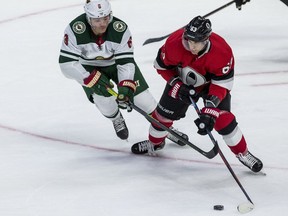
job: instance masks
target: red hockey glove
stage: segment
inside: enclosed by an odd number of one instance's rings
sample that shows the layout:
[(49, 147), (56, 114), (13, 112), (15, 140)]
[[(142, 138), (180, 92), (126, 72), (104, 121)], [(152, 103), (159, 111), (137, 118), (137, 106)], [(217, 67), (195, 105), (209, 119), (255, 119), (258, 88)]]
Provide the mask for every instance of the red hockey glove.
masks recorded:
[(118, 95), (116, 100), (118, 104), (118, 107), (122, 109), (126, 109), (129, 111), (131, 111), (132, 110), (128, 102), (133, 102), (134, 92), (135, 94), (136, 88), (136, 83), (132, 80), (122, 80), (118, 85)]
[(108, 97), (112, 95), (107, 91), (107, 87), (113, 88), (113, 85), (106, 76), (99, 71), (95, 70), (93, 70), (90, 75), (86, 78), (84, 80), (84, 85), (89, 88), (91, 88), (96, 94), (106, 96), (104, 97)]
[(171, 87), (171, 88), (168, 93), (169, 96), (176, 99), (179, 99), (184, 102), (188, 104), (191, 104), (190, 97), (196, 97), (196, 91), (195, 91), (193, 86), (189, 86), (184, 84), (179, 78), (180, 77), (173, 77), (168, 83)]
[(217, 108), (211, 108), (206, 107), (202, 108), (199, 118), (194, 121), (198, 129), (197, 133), (201, 135), (206, 135), (208, 130), (209, 131), (211, 132), (213, 130), (216, 119), (218, 118), (220, 114), (219, 115), (220, 110)]

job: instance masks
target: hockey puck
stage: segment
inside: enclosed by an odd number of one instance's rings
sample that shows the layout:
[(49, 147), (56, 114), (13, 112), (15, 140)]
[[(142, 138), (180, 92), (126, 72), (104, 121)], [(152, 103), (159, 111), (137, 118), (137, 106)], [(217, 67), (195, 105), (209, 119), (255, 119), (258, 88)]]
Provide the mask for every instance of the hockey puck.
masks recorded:
[(218, 211), (224, 210), (224, 206), (222, 205), (214, 205), (213, 209), (214, 207), (214, 210), (220, 210)]

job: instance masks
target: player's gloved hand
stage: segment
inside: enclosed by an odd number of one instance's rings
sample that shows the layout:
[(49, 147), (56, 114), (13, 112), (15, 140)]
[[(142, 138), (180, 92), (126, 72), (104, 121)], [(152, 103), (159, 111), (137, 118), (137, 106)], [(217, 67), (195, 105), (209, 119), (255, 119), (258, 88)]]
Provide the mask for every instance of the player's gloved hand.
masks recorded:
[(112, 88), (113, 88), (113, 83), (110, 82), (110, 81), (104, 74), (97, 70), (93, 70), (88, 77), (84, 79), (84, 85), (89, 88), (93, 89), (94, 92), (99, 95), (104, 95), (102, 96), (108, 97), (112, 95), (107, 91), (107, 87)]
[(119, 81), (118, 88), (118, 95), (116, 100), (118, 104), (118, 107), (122, 109), (127, 109), (128, 112), (132, 111), (132, 109), (129, 105), (129, 102), (133, 102), (134, 94), (136, 90), (136, 83), (132, 80), (124, 80), (120, 82)]
[(211, 132), (213, 130), (216, 119), (218, 118), (220, 114), (219, 115), (220, 110), (217, 108), (207, 107), (205, 107), (201, 109), (201, 113), (199, 114), (199, 118), (194, 121), (198, 129), (197, 133), (201, 135), (206, 135), (208, 130), (209, 131)]
[(171, 87), (171, 88), (168, 93), (168, 95), (172, 97), (172, 98), (179, 99), (184, 102), (191, 105), (190, 96), (193, 98), (197, 97), (196, 91), (195, 90), (193, 86), (189, 86), (184, 84), (179, 78), (180, 77), (173, 77), (168, 83)]
[(251, 1), (249, 0), (235, 0), (236, 6), (237, 9), (240, 10), (241, 10), (242, 5), (246, 4), (246, 3)]

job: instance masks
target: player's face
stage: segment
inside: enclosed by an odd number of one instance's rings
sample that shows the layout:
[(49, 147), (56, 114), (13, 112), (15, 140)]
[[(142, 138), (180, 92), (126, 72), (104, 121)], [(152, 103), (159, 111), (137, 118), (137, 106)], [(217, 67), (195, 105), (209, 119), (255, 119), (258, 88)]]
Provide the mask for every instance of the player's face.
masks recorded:
[(188, 41), (189, 48), (192, 53), (192, 54), (197, 55), (205, 46), (207, 42), (207, 39), (206, 41), (198, 42), (193, 41), (189, 40)]
[(100, 18), (92, 18), (90, 19), (91, 25), (92, 30), (95, 35), (100, 35), (106, 32), (109, 22), (110, 18), (110, 15)]

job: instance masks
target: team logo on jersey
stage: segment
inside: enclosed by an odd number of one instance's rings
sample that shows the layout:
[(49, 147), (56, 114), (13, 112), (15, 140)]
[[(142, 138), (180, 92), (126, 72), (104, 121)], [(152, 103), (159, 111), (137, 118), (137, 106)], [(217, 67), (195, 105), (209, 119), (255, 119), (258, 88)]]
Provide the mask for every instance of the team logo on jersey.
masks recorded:
[(113, 28), (118, 32), (122, 32), (126, 30), (126, 24), (120, 21), (117, 21), (113, 23)]
[(97, 56), (96, 55), (95, 60), (110, 60), (114, 58), (114, 55), (112, 55), (107, 57), (101, 56)]
[(205, 77), (198, 72), (194, 69), (190, 67), (186, 66), (188, 67), (180, 68), (179, 71), (179, 75), (184, 84), (189, 85), (193, 85), (191, 86), (197, 87), (202, 85), (206, 83), (206, 81)]
[(85, 23), (82, 22), (82, 21), (78, 21), (74, 23), (72, 27), (73, 31), (78, 34), (80, 34), (84, 33), (85, 29), (86, 31), (86, 27)]

